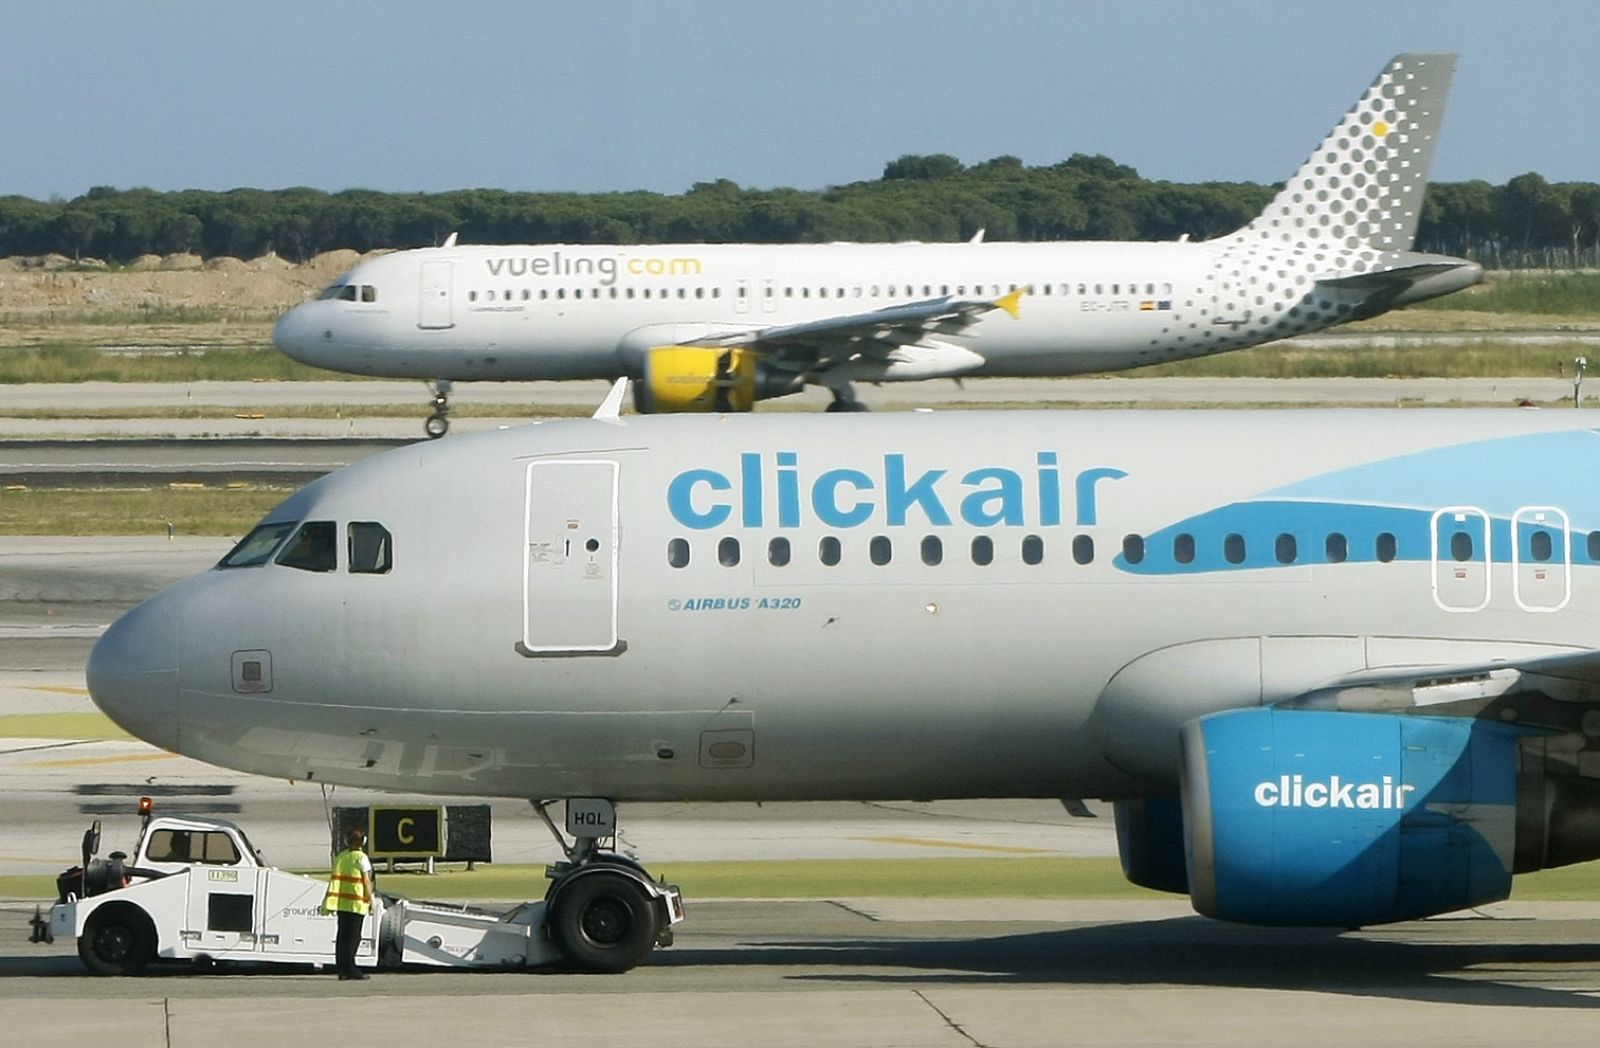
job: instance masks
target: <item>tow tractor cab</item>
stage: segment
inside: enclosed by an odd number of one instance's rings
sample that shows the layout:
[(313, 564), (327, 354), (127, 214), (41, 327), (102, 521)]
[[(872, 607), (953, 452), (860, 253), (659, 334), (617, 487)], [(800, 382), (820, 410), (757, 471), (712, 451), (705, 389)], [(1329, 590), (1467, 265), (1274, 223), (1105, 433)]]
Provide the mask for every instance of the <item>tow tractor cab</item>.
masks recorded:
[[(131, 862), (120, 850), (100, 859), (101, 827), (97, 820), (83, 836), (81, 864), (60, 874), (45, 941), (67, 935), (76, 939), (80, 958), (90, 971), (102, 975), (136, 975), (152, 962), (166, 961), (333, 965), (336, 920), (322, 909), (327, 876), (308, 876), (267, 866), (240, 827), (222, 819), (153, 815), (149, 798), (140, 800), (142, 828)], [(642, 963), (655, 947), (672, 943), (672, 926), (683, 919), (679, 889), (650, 879), (632, 860), (595, 850), (595, 839), (579, 837), (566, 862), (549, 867), (550, 886), (543, 900), (522, 903), (503, 913), (450, 904), (414, 901), (378, 891), (363, 929), (356, 963), (366, 967), (395, 968), (405, 965), (505, 969), (558, 966), (571, 970), (622, 972)]]

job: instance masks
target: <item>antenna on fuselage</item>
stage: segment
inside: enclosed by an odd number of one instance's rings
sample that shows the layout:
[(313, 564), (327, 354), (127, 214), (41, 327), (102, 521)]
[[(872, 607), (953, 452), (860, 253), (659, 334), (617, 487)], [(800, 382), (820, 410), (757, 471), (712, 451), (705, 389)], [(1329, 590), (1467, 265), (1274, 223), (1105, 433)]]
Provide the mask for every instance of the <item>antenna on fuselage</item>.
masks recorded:
[(440, 246), (443, 248), (451, 248), (455, 247), (457, 243), (458, 231), (453, 231)]

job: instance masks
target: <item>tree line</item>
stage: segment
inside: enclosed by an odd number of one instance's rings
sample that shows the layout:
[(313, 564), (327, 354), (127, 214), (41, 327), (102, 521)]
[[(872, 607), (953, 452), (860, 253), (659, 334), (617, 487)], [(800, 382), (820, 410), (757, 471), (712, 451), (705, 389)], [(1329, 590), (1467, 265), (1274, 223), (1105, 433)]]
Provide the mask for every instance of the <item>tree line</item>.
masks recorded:
[[(697, 183), (686, 192), (542, 193), (479, 189), (432, 193), (386, 193), (357, 189), (331, 193), (309, 188), (162, 191), (97, 187), (72, 200), (0, 197), (0, 257), (55, 254), (122, 264), (148, 254), (194, 253), (203, 257), (256, 257), (272, 252), (297, 263), (331, 249), (369, 250), (435, 245), (454, 231), (470, 243), (564, 243), (956, 241), (983, 230), (989, 240), (1207, 240), (1235, 230), (1255, 216), (1280, 187), (1249, 183), (1152, 181), (1104, 156), (1077, 154), (1058, 164), (1031, 167), (1008, 155), (969, 166), (946, 154), (903, 156), (887, 164), (881, 178), (813, 191), (744, 188), (728, 180)], [(1552, 183), (1530, 172), (1497, 186), (1481, 180), (1429, 185), (1416, 248), (1472, 258), (1493, 267), (1538, 266), (1576, 267), (1600, 265), (1600, 184)]]

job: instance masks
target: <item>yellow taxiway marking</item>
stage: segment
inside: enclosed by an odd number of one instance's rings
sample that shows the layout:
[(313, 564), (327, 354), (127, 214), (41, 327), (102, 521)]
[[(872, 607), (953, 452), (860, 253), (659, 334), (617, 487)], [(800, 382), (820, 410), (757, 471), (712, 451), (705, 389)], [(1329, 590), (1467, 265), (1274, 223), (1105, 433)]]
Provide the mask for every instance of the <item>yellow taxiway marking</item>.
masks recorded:
[(83, 687), (52, 685), (28, 685), (26, 690), (31, 690), (50, 693), (88, 697), (89, 693), (88, 689)]
[(165, 752), (148, 754), (140, 754), (53, 760), (49, 761), (31, 762), (30, 767), (70, 767), (117, 763), (144, 762), (171, 759), (177, 755)]
[(991, 853), (1025, 855), (1050, 855), (1056, 853), (1049, 849), (1008, 846), (990, 845), (900, 836), (875, 836), (856, 839), (875, 843), (898, 844), (941, 849), (956, 849)]

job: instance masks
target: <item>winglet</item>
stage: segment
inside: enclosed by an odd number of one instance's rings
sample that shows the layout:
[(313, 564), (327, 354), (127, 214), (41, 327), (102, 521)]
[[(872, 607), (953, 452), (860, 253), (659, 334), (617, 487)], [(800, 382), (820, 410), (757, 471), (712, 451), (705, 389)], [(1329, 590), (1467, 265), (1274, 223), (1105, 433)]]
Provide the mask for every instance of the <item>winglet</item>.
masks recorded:
[(602, 402), (597, 408), (592, 417), (596, 419), (609, 420), (620, 418), (620, 413), (629, 380), (625, 375), (616, 381)]
[(1020, 318), (1020, 299), (1027, 289), (1019, 287), (1008, 294), (994, 301), (993, 305), (1003, 310), (1015, 319)]

